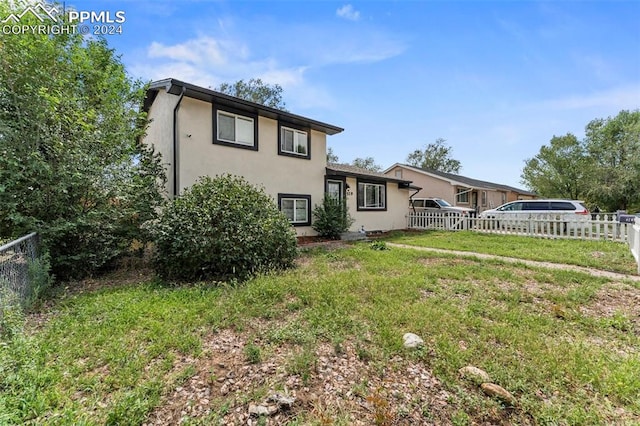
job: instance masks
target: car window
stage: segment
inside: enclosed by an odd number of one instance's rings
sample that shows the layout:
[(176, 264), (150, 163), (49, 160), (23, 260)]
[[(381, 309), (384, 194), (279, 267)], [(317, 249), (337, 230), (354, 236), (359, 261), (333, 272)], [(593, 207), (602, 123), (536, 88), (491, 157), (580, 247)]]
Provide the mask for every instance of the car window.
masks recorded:
[(439, 208), (440, 206), (433, 200), (425, 200), (425, 207), (432, 208)]
[(413, 204), (414, 208), (423, 208), (424, 206), (424, 200), (416, 199), (417, 200), (413, 200)]
[(506, 211), (520, 211), (522, 208), (522, 203), (517, 202), (513, 202), (515, 203), (508, 204), (499, 209), (499, 210)]
[(437, 199), (436, 201), (440, 206), (445, 207), (451, 207), (451, 204), (449, 203), (445, 200), (441, 199)]
[(540, 211), (549, 210), (549, 204), (548, 202), (540, 201), (530, 201), (524, 203), (523, 210), (532, 211)]
[(575, 205), (574, 207), (573, 203), (567, 202), (557, 202), (553, 201), (555, 202), (551, 202), (551, 210), (571, 210), (571, 211), (575, 210)]

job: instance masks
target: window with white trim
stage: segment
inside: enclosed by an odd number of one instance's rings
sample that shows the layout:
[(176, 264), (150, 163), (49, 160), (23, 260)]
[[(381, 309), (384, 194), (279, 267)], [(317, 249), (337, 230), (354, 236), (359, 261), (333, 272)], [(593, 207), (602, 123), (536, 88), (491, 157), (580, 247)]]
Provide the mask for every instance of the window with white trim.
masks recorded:
[(309, 158), (309, 136), (308, 132), (290, 127), (280, 126), (280, 138), (279, 153), (282, 154)]
[(311, 225), (310, 210), (310, 205), (311, 197), (308, 195), (286, 194), (278, 194), (278, 203), (281, 211), (290, 222), (295, 226)]
[(386, 184), (382, 183), (362, 182), (358, 182), (358, 210), (386, 210)]
[(462, 204), (468, 204), (469, 202), (469, 192), (470, 192), (468, 188), (458, 188), (457, 191), (457, 195), (456, 197), (457, 203)]
[(482, 191), (481, 196), (481, 205), (484, 207), (488, 206), (487, 205), (487, 191)]
[(229, 145), (252, 149), (257, 149), (256, 133), (256, 118), (239, 114), (230, 111), (216, 110), (215, 119), (215, 125), (216, 131), (214, 143)]

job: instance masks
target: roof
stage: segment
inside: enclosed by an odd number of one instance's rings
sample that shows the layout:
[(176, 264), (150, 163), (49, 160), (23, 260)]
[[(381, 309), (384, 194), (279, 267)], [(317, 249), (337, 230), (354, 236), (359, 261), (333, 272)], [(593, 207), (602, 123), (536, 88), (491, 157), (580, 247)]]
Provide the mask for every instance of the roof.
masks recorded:
[(149, 110), (160, 90), (166, 90), (166, 92), (175, 95), (181, 95), (184, 90), (184, 95), (191, 98), (226, 106), (276, 120), (281, 120), (322, 132), (329, 135), (333, 135), (342, 132), (343, 128), (287, 112), (232, 96), (216, 91), (171, 78), (151, 82), (148, 88), (143, 107), (145, 111)]
[(385, 174), (396, 167), (402, 167), (421, 173), (444, 179), (449, 181), (455, 185), (464, 186), (472, 188), (509, 191), (516, 192), (523, 195), (538, 195), (533, 192), (505, 185), (491, 182), (479, 180), (451, 173), (444, 172), (433, 169), (417, 167), (405, 164), (397, 163), (385, 170)]
[(326, 167), (326, 171), (327, 175), (357, 177), (397, 183), (402, 187), (416, 189), (421, 189), (421, 188), (411, 185), (411, 181), (391, 177), (382, 173), (346, 164), (329, 163)]

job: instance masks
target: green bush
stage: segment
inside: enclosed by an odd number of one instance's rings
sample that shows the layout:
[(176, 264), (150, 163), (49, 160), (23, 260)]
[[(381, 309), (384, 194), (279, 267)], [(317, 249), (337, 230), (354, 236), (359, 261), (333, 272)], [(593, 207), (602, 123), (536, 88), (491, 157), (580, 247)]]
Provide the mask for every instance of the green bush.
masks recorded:
[(316, 205), (313, 211), (314, 222), (312, 226), (315, 231), (322, 237), (332, 239), (339, 239), (341, 234), (347, 231), (355, 220), (349, 215), (346, 200), (339, 200), (325, 193), (322, 205)]
[(212, 177), (204, 177), (166, 207), (153, 231), (156, 250), (154, 264), (158, 275), (164, 279), (182, 281), (205, 279), (227, 280), (232, 279), (244, 280), (256, 274), (292, 266), (297, 253), (295, 232), (288, 221), (263, 189), (257, 189), (242, 178), (229, 175)]

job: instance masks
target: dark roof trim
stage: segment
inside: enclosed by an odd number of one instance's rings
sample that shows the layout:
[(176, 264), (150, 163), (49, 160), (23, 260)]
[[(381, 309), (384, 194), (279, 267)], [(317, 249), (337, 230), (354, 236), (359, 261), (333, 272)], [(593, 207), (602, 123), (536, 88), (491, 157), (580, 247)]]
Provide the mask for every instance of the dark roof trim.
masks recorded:
[(331, 164), (326, 166), (326, 172), (327, 176), (344, 176), (389, 182), (398, 183), (400, 187), (410, 188), (412, 182), (387, 176), (380, 173), (370, 171), (360, 168), (354, 166), (338, 164)]
[(158, 92), (163, 89), (168, 93), (179, 96), (183, 88), (185, 89), (185, 96), (203, 101), (215, 103), (222, 106), (227, 106), (276, 120), (283, 120), (287, 122), (322, 132), (328, 135), (333, 135), (341, 132), (345, 129), (333, 125), (314, 120), (304, 117), (231, 96), (212, 90), (170, 78), (153, 82), (149, 85), (143, 105), (144, 110), (148, 111), (153, 103)]

